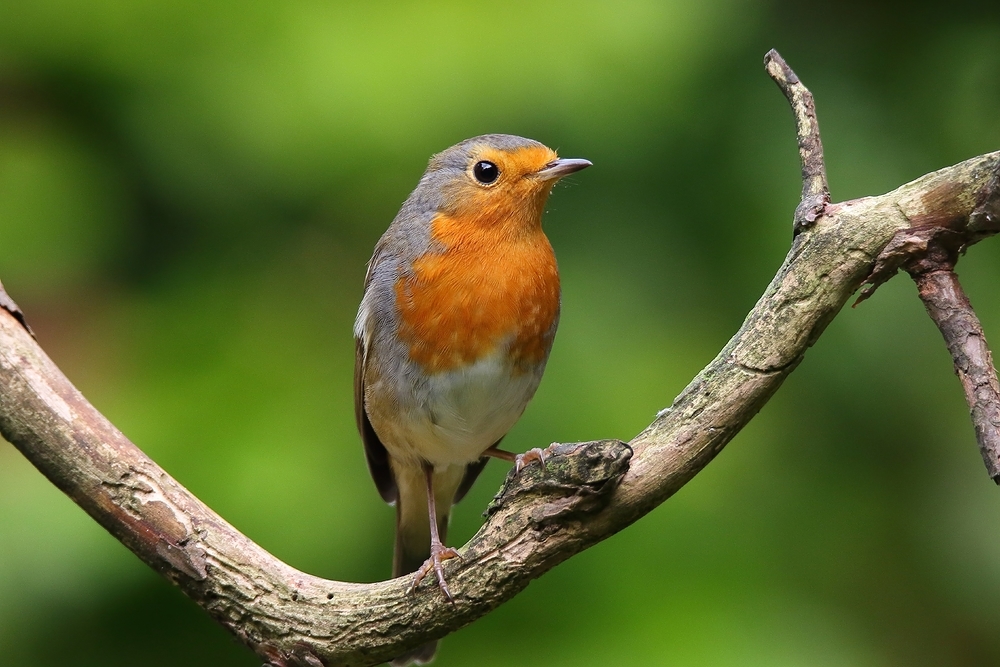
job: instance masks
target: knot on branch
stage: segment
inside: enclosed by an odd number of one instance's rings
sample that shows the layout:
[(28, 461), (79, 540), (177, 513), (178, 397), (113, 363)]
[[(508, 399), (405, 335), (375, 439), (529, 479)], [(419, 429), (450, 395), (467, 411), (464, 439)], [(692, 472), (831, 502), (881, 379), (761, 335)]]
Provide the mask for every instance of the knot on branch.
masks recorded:
[(825, 213), (827, 205), (830, 203), (830, 194), (826, 191), (815, 193), (803, 194), (802, 198), (796, 208), (793, 217), (793, 233), (797, 235), (798, 233), (812, 225), (815, 221)]
[(856, 306), (867, 299), (901, 268), (914, 276), (936, 270), (952, 270), (961, 254), (970, 246), (1000, 231), (1000, 168), (995, 168), (991, 176), (977, 194), (971, 207), (963, 197), (961, 186), (948, 179), (933, 185), (913, 199), (905, 199), (899, 202), (899, 208), (910, 223), (909, 227), (899, 230), (879, 254), (870, 273), (863, 282), (867, 284), (853, 305)]
[(524, 468), (518, 473), (511, 469), (502, 487), (483, 513), (488, 518), (505, 509), (519, 513), (525, 510), (531, 523), (538, 527), (579, 512), (587, 513), (596, 511), (603, 507), (611, 492), (628, 469), (632, 453), (631, 447), (620, 440), (603, 440), (580, 443), (556, 444), (548, 448), (545, 467), (534, 465)]
[(176, 582), (181, 575), (199, 583), (208, 578), (206, 553), (198, 542), (198, 535), (191, 520), (183, 510), (171, 502), (154, 476), (134, 465), (124, 466), (116, 463), (111, 467), (117, 471), (116, 477), (100, 482), (104, 493), (95, 499), (103, 511), (114, 517), (118, 521), (134, 528), (128, 538), (142, 548), (154, 551), (169, 567), (161, 568), (164, 574)]
[(890, 279), (902, 268), (912, 275), (924, 273), (931, 270), (938, 270), (945, 265), (953, 267), (967, 244), (965, 235), (958, 231), (940, 226), (927, 226), (899, 230), (878, 256), (871, 272), (864, 281), (868, 286), (863, 289), (853, 305), (856, 306), (871, 297), (879, 287)]

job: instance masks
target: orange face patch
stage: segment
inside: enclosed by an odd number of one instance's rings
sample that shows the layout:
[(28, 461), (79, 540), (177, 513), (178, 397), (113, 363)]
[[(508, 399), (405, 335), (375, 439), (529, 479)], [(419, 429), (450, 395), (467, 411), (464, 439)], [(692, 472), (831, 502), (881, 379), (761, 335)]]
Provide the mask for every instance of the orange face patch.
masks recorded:
[[(554, 182), (536, 177), (537, 173), (559, 156), (550, 149), (540, 146), (507, 151), (486, 147), (475, 152), (466, 174), (445, 185), (443, 191), (445, 202), (441, 210), (455, 222), (470, 227), (502, 227), (506, 232), (514, 234), (539, 227), (543, 208)], [(470, 172), (478, 161), (488, 161), (496, 164), (501, 173), (496, 181), (487, 185), (478, 183)]]
[(509, 353), (516, 368), (526, 370), (545, 359), (552, 344), (552, 326), (559, 312), (559, 277), (553, 251), (538, 222), (526, 226), (515, 220), (516, 233), (502, 220), (483, 221), (440, 215), (431, 223), (431, 237), (445, 248), (444, 252), (427, 254), (414, 261), (411, 274), (404, 275), (395, 283), (396, 301), (400, 316), (399, 336), (409, 345), (410, 358), (430, 373), (446, 371), (474, 363), (509, 341)]

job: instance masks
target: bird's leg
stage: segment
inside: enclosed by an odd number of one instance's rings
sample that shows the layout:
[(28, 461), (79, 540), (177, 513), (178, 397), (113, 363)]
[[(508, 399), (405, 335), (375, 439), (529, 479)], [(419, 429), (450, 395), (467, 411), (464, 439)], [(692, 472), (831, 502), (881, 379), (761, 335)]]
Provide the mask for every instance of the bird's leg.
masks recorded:
[(432, 484), (433, 468), (430, 464), (424, 463), (424, 469), (427, 493), (431, 540), (430, 549), (430, 556), (416, 572), (409, 591), (414, 591), (424, 577), (433, 570), (437, 578), (439, 586), (445, 597), (450, 603), (454, 604), (454, 600), (447, 586), (443, 571), (442, 561), (461, 557), (457, 550), (444, 545), (440, 539), (437, 520), (436, 505)]
[(483, 456), (488, 456), (514, 463), (515, 467), (515, 473), (519, 473), (523, 467), (532, 461), (538, 460), (544, 470), (547, 456), (547, 449), (533, 448), (521, 454), (515, 454), (498, 448), (493, 446), (483, 452)]

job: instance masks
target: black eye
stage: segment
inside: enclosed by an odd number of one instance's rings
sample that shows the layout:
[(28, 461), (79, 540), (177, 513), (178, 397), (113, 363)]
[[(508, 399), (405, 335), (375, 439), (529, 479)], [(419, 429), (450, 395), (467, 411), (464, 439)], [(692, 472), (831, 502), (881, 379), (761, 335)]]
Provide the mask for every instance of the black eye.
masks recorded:
[(500, 174), (500, 170), (494, 163), (487, 161), (480, 161), (473, 166), (473, 173), (478, 182), (485, 184), (490, 184), (496, 181)]

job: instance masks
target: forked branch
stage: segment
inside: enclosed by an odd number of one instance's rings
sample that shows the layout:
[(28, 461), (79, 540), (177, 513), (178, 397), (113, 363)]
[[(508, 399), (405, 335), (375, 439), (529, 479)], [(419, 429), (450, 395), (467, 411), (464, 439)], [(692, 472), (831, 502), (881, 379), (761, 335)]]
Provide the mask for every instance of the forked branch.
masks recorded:
[(769, 399), (845, 303), (876, 267), (876, 259), (897, 235), (927, 220), (947, 220), (949, 229), (970, 244), (982, 237), (983, 202), (995, 201), (1000, 153), (986, 154), (921, 178), (883, 196), (829, 205), (812, 97), (773, 51), (767, 65), (795, 109), (803, 171), (803, 199), (791, 250), (764, 295), (723, 350), (645, 430), (628, 443), (605, 441), (558, 446), (544, 473), (532, 465), (516, 478), (509, 475), (480, 531), (461, 549), (464, 559), (447, 561), (446, 569), (455, 604), (448, 604), (430, 583), (407, 595), (408, 577), (369, 585), (329, 581), (302, 573), (274, 558), (214, 513), (134, 446), (74, 388), (13, 315), (5, 294), (0, 296), (0, 374), (0, 430), (37, 468), (143, 560), (170, 580), (271, 665), (362, 665), (379, 663), (467, 624), (503, 603), (553, 566), (629, 525), (669, 497), (702, 469)]
[(914, 280), (926, 310), (941, 332), (952, 357), (955, 371), (961, 381), (972, 418), (980, 451), (990, 477), (1000, 485), (1000, 385), (982, 326), (954, 271), (958, 258), (972, 244), (1000, 231), (1000, 170), (996, 170), (979, 193), (968, 216), (964, 214), (968, 201), (955, 199), (956, 191), (948, 181), (938, 182), (921, 202), (901, 201), (901, 210), (910, 220), (913, 226), (899, 231), (881, 252), (868, 279), (870, 286), (863, 290), (858, 303), (867, 298), (900, 268), (906, 270)]

